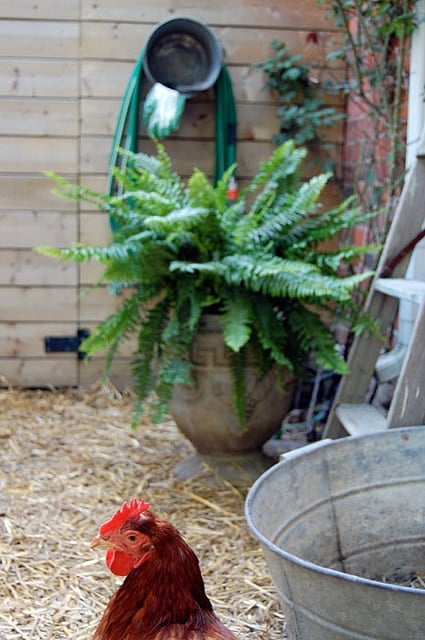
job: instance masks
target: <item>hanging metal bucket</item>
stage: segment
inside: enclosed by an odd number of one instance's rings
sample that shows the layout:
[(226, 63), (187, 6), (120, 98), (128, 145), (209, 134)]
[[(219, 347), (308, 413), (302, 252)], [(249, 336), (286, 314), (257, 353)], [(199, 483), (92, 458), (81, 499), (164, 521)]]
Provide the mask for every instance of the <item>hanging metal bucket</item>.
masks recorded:
[(149, 38), (145, 48), (144, 65), (144, 70), (147, 77), (152, 83), (160, 83), (175, 90), (188, 97), (211, 87), (216, 81), (221, 70), (222, 62), (222, 54), (218, 43), (214, 35), (206, 26), (195, 20), (188, 18), (179, 17), (167, 20), (159, 24)]
[(425, 574), (425, 426), (389, 430), (369, 436), (345, 438), (337, 441), (324, 441), (291, 453), (259, 478), (249, 492), (246, 504), (246, 515), (249, 526), (260, 542), (286, 617), (289, 640), (422, 640), (425, 636), (425, 588), (413, 576)]

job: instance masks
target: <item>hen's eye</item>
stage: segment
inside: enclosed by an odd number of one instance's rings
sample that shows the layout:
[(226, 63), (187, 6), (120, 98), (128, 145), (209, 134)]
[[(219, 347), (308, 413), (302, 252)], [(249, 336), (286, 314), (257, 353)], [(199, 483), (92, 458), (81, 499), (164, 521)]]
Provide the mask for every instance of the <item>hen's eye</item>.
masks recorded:
[(137, 536), (133, 534), (129, 534), (127, 537), (127, 539), (131, 542), (136, 542), (137, 538)]

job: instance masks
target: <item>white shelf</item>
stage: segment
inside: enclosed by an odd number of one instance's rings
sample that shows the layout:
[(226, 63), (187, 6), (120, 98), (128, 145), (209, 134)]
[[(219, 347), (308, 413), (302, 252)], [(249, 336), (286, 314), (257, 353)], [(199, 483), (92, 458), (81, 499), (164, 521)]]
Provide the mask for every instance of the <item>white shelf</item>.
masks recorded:
[(365, 435), (378, 432), (383, 431), (387, 428), (386, 419), (376, 408), (368, 404), (359, 404), (343, 403), (336, 408), (336, 414), (342, 425), (349, 435)]
[(401, 278), (378, 278), (375, 283), (375, 289), (380, 292), (391, 296), (397, 298), (417, 303), (420, 303), (425, 297), (425, 282), (417, 280)]

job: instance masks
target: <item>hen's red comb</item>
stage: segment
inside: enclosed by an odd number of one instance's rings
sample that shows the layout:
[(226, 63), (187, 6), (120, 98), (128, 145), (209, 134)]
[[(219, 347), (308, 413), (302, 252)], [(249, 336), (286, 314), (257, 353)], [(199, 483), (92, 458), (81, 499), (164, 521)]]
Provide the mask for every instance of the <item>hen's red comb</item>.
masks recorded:
[(134, 498), (128, 502), (124, 502), (122, 506), (114, 515), (111, 519), (101, 525), (99, 532), (102, 537), (113, 531), (119, 530), (129, 519), (138, 515), (148, 510), (150, 505), (143, 500), (138, 500)]

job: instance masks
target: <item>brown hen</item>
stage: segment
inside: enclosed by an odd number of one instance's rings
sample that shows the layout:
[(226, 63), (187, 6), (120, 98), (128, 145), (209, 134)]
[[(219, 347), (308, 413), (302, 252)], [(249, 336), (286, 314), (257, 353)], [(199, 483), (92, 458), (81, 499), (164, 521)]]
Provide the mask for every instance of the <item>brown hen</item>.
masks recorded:
[(218, 619), (205, 592), (203, 580), (196, 555), (173, 525), (156, 517), (149, 509), (149, 505), (142, 500), (133, 499), (121, 507), (110, 520), (101, 525), (98, 536), (92, 541), (92, 546), (106, 546), (106, 564), (114, 574), (127, 577), (112, 597), (95, 632), (93, 640), (237, 640), (236, 636)]

